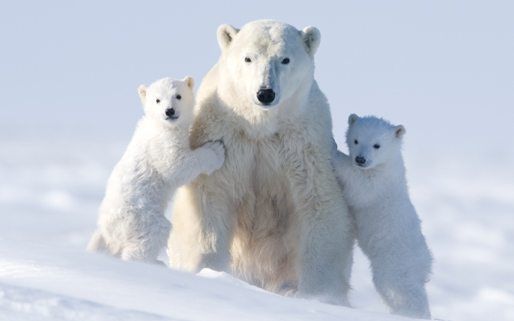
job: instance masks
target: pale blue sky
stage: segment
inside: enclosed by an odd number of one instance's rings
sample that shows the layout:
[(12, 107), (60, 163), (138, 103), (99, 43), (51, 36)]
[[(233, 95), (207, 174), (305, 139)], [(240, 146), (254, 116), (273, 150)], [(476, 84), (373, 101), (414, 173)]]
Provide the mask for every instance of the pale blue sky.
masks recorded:
[(317, 26), (322, 32), (321, 46), (316, 56), (316, 77), (331, 104), (336, 137), (341, 143), (349, 112), (380, 115), (407, 126), (407, 142), (410, 150), (445, 150), (451, 153), (514, 150), (514, 1), (380, 1), (73, 1), (9, 1), (0, 6), (0, 85), (3, 94), (0, 112), (1, 139), (11, 139), (21, 134), (36, 135), (41, 131), (51, 131), (60, 135), (87, 134), (128, 139), (141, 112), (136, 92), (137, 86), (167, 75), (175, 77), (194, 76), (198, 84), (207, 70), (216, 62), (219, 52), (216, 40), (216, 27), (224, 22), (239, 27), (250, 20), (270, 18), (287, 22), (299, 28), (309, 25)]

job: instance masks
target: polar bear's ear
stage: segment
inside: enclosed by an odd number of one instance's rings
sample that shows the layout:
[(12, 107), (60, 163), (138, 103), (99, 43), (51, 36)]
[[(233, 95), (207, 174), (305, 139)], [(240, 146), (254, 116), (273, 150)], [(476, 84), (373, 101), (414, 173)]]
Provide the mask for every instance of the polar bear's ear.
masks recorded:
[(236, 35), (239, 31), (239, 30), (230, 25), (226, 24), (225, 24), (218, 26), (217, 33), (217, 37), (218, 43), (221, 49), (223, 50), (228, 47), (233, 40)]
[(351, 114), (348, 118), (348, 125), (353, 125), (359, 118), (359, 116), (355, 114)]
[(192, 90), (194, 86), (194, 80), (191, 76), (187, 76), (183, 78), (183, 80), (190, 89)]
[(138, 92), (141, 102), (144, 103), (146, 98), (147, 90), (146, 86), (144, 85), (140, 85), (138, 88)]
[(395, 136), (398, 138), (402, 138), (406, 132), (405, 127), (403, 125), (399, 125), (394, 127)]
[(302, 37), (302, 39), (306, 47), (306, 49), (310, 56), (314, 56), (318, 48), (320, 43), (321, 37), (320, 31), (316, 27), (310, 26), (306, 27), (305, 27), (301, 33)]

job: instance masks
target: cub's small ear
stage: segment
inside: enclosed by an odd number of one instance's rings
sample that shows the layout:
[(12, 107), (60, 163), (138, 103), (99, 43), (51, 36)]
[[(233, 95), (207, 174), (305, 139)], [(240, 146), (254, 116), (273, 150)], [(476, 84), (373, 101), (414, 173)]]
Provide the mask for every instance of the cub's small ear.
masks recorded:
[(394, 127), (395, 136), (398, 138), (402, 138), (406, 132), (405, 127), (403, 125), (399, 125)]
[(183, 78), (183, 80), (190, 89), (192, 90), (194, 86), (194, 80), (191, 76), (187, 76)]
[(320, 43), (321, 37), (320, 31), (316, 27), (310, 26), (304, 28), (301, 32), (302, 39), (305, 45), (307, 51), (312, 58), (316, 52), (318, 48)]
[(141, 101), (144, 103), (145, 99), (146, 99), (147, 89), (145, 85), (140, 85), (137, 90)]
[(239, 29), (237, 29), (232, 26), (227, 24), (223, 24), (218, 27), (217, 32), (217, 37), (218, 43), (221, 49), (223, 50), (229, 46), (238, 32), (239, 32)]
[(356, 114), (351, 114), (348, 118), (348, 125), (353, 125), (359, 118), (360, 117)]

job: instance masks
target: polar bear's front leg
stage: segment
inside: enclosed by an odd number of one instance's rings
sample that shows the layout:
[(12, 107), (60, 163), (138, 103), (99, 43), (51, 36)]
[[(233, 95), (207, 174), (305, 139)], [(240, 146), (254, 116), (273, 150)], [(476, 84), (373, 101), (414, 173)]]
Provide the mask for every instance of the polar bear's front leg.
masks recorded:
[[(430, 252), (422, 235), (419, 230), (408, 226), (388, 228), (386, 222), (377, 219), (372, 223), (367, 220), (359, 220), (358, 240), (361, 247), (370, 260), (373, 274), (373, 281), (376, 288), (393, 313), (409, 317), (429, 319), (431, 315), (425, 285), (429, 277), (432, 261)], [(375, 222), (381, 225), (375, 225), (375, 229), (369, 232), (363, 227), (371, 227)], [(392, 218), (386, 218), (390, 222)]]
[(203, 178), (199, 181), (181, 188), (177, 192), (173, 206), (172, 221), (173, 229), (169, 239), (168, 250), (170, 261), (172, 267), (192, 272), (196, 272), (206, 267), (221, 271), (229, 271), (230, 257), (230, 243), (232, 236), (233, 223), (232, 222), (233, 216), (229, 208), (226, 197), (219, 191), (219, 187), (206, 183)]
[(173, 185), (179, 187), (190, 183), (194, 180), (201, 174), (205, 174), (209, 175), (220, 168), (222, 166), (225, 159), (225, 150), (221, 142), (208, 142), (189, 153), (178, 162), (174, 163), (167, 178)]
[(354, 240), (353, 226), (339, 186), (334, 176), (330, 162), (329, 155), (324, 156), (323, 152), (311, 145), (306, 145), (287, 161), (290, 166), (288, 172), (293, 200), (295, 204), (296, 214), (300, 221), (300, 246), (298, 260), (299, 283), (298, 290), (299, 296), (316, 298), (328, 303), (348, 305), (347, 293), (349, 289), (349, 280), (352, 262), (352, 255)]

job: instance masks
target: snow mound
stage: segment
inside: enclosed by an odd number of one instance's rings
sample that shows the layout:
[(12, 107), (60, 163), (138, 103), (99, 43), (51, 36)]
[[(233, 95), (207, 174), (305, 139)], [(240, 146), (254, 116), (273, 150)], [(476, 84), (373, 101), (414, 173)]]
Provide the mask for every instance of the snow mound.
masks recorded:
[(0, 246), (0, 320), (19, 321), (46, 320), (69, 321), (88, 320), (139, 320), (143, 321), (158, 320), (227, 320), (292, 320), (328, 321), (332, 320), (373, 321), (379, 320), (390, 321), (407, 320), (400, 317), (323, 304), (315, 301), (282, 297), (251, 286), (224, 273), (204, 269), (197, 275), (175, 271), (164, 267), (123, 261), (96, 254), (91, 254), (57, 245), (16, 242), (2, 240)]

